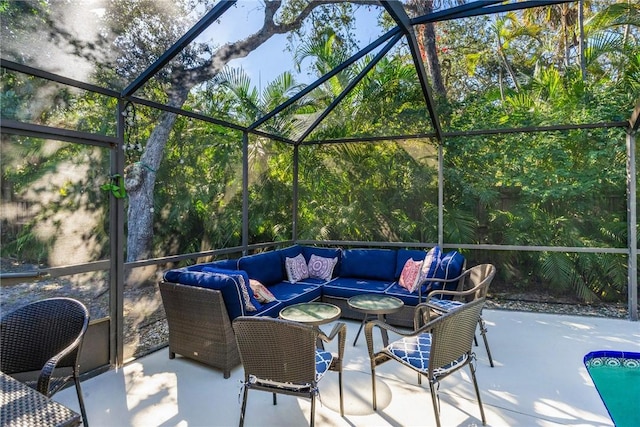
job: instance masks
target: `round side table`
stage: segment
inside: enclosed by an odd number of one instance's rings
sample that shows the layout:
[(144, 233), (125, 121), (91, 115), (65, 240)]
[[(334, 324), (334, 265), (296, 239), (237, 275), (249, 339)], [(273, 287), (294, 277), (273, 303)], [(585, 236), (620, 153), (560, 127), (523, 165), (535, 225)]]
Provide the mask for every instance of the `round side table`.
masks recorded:
[[(353, 345), (355, 346), (362, 330), (370, 315), (377, 315), (378, 320), (385, 321), (385, 315), (397, 312), (402, 309), (404, 305), (403, 301), (398, 298), (381, 294), (361, 294), (348, 299), (348, 306), (354, 310), (364, 313), (364, 317), (354, 341)], [(388, 334), (385, 329), (381, 329), (382, 340), (385, 347), (388, 345)]]

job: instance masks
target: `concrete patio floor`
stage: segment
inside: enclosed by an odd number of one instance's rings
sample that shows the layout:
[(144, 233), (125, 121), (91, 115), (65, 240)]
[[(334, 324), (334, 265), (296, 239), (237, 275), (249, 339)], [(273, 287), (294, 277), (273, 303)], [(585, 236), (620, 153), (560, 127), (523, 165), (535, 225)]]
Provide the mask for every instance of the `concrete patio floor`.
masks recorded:
[[(482, 342), (475, 349), (477, 356), (477, 374), (488, 426), (613, 426), (612, 422), (583, 364), (583, 355), (596, 350), (640, 351), (640, 323), (627, 320), (494, 310), (484, 310), (484, 316), (489, 328), (488, 336), (496, 367), (491, 368)], [(224, 379), (220, 371), (180, 357), (169, 361), (167, 348), (130, 363), (121, 369), (109, 371), (82, 383), (89, 422), (92, 427), (109, 426), (235, 426), (239, 422), (242, 367), (234, 368), (230, 379)], [(413, 426), (436, 425), (427, 384), (418, 387), (416, 374), (397, 363), (390, 362), (378, 368), (378, 412), (371, 409), (371, 380), (365, 338), (360, 337), (356, 346), (352, 345), (359, 323), (347, 320), (348, 329), (344, 378), (345, 398), (345, 416), (339, 416), (337, 374), (330, 372), (320, 382), (320, 398), (316, 406), (316, 424), (320, 426)], [(311, 401), (282, 395), (278, 396), (278, 405), (273, 407), (271, 393), (250, 391), (245, 426), (308, 426)], [(443, 426), (481, 426), (479, 410), (466, 368), (444, 379), (440, 384), (441, 418)], [(54, 399), (78, 411), (74, 388), (69, 388), (55, 395)], [(328, 331), (332, 325), (325, 325), (323, 329)]]

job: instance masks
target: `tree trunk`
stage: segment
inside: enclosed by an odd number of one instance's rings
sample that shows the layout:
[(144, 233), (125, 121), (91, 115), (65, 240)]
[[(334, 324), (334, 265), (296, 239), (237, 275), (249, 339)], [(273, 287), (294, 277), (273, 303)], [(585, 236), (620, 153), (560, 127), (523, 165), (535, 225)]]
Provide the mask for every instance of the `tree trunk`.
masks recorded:
[[(438, 58), (436, 41), (435, 26), (432, 22), (421, 25), (423, 31), (417, 33), (416, 35), (420, 40), (424, 47), (426, 59), (427, 70), (429, 73), (434, 92), (441, 97), (446, 98), (446, 89), (442, 75), (441, 66)], [(417, 16), (421, 16), (433, 12), (433, 2), (430, 0), (414, 0), (414, 6)]]
[(587, 74), (586, 66), (585, 49), (585, 45), (584, 18), (584, 0), (579, 0), (578, 5), (578, 12), (579, 34), (580, 39), (579, 42), (579, 57), (582, 82), (586, 81), (586, 72)]
[(569, 32), (568, 15), (570, 11), (568, 5), (562, 5), (561, 14), (562, 35), (563, 39), (564, 59), (563, 61), (565, 69), (566, 70), (570, 67), (570, 41)]
[[(128, 166), (125, 171), (125, 183), (129, 200), (128, 213), (127, 262), (151, 257), (153, 237), (154, 203), (154, 192), (156, 177), (156, 172), (160, 166), (164, 150), (177, 116), (173, 113), (164, 112), (161, 117), (160, 121), (151, 133), (140, 161)], [(182, 106), (186, 100), (189, 92), (188, 88), (183, 88), (170, 99), (170, 106)]]

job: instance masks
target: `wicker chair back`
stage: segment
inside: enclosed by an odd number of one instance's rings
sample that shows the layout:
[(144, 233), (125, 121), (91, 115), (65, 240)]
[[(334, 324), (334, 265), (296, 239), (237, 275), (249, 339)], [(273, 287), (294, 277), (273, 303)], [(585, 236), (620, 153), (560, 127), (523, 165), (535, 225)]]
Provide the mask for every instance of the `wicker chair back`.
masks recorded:
[[(82, 415), (84, 425), (88, 426), (86, 412), (80, 386), (79, 372), (80, 356), (83, 340), (89, 324), (89, 312), (81, 302), (70, 298), (49, 298), (25, 305), (4, 316), (0, 322), (0, 370), (9, 375), (34, 371), (41, 371), (37, 379), (21, 381), (43, 394), (50, 397), (63, 387), (68, 381), (74, 381)], [(71, 368), (64, 370), (59, 368)]]

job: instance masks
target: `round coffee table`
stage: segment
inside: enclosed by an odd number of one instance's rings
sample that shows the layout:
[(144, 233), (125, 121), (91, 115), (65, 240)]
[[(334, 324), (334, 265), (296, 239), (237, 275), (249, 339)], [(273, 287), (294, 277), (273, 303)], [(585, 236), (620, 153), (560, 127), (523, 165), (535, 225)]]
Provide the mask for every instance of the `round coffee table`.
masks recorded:
[[(282, 309), (279, 314), (279, 317), (286, 320), (309, 324), (312, 325), (319, 330), (318, 326), (324, 324), (329, 323), (341, 317), (341, 310), (339, 307), (332, 304), (320, 302), (305, 302), (291, 305)], [(324, 346), (321, 339), (318, 339), (318, 347), (323, 348)]]
[[(381, 294), (362, 294), (348, 298), (348, 306), (354, 310), (364, 313), (364, 317), (354, 341), (353, 345), (355, 346), (362, 330), (370, 315), (377, 315), (378, 319), (384, 322), (386, 314), (394, 313), (402, 309), (404, 305), (403, 301), (398, 298)], [(384, 346), (388, 346), (388, 334), (386, 330), (381, 328), (381, 333)]]

